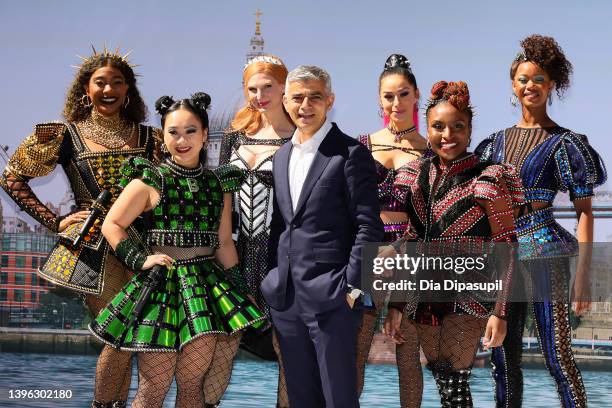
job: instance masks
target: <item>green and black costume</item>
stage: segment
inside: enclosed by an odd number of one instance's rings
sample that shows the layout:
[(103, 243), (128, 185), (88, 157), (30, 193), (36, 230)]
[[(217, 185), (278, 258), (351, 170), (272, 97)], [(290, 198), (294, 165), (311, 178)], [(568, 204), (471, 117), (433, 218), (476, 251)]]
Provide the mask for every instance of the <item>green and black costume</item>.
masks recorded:
[[(163, 280), (151, 293), (140, 316), (131, 327), (126, 327), (149, 271), (139, 272), (100, 313), (90, 325), (90, 330), (102, 341), (125, 350), (143, 352), (180, 351), (187, 343), (201, 335), (214, 333), (231, 334), (249, 326), (260, 327), (266, 318), (245, 295), (245, 284), (233, 268), (226, 270), (215, 261), (213, 254), (208, 256), (198, 256), (188, 259), (176, 260), (173, 267), (165, 271)], [(145, 228), (144, 243), (149, 246), (164, 246), (186, 248), (219, 247), (218, 232), (223, 206), (223, 194), (237, 191), (242, 181), (243, 173), (233, 165), (222, 166), (213, 171), (202, 168), (186, 169), (167, 159), (158, 168), (146, 159), (133, 158), (125, 162), (121, 170), (124, 186), (133, 179), (140, 179), (160, 192), (160, 200), (154, 208), (144, 214)], [(137, 270), (142, 266), (143, 253), (133, 256), (135, 244), (129, 240), (128, 250), (117, 249), (117, 256)]]

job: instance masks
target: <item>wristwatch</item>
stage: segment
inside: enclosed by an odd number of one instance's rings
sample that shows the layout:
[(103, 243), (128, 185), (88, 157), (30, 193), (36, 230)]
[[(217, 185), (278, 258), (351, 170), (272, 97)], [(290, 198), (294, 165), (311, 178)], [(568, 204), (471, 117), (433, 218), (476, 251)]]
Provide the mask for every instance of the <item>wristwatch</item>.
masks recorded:
[(364, 294), (365, 293), (361, 290), (350, 285), (348, 285), (348, 296), (353, 300), (357, 300), (360, 296)]

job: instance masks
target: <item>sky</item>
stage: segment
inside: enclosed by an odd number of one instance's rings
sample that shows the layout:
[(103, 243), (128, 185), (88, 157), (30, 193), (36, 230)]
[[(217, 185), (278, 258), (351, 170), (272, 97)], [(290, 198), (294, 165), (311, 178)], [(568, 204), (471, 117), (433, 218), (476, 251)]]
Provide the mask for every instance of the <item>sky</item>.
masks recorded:
[[(180, 98), (196, 91), (205, 91), (212, 96), (213, 114), (233, 106), (242, 97), (241, 76), (250, 39), (254, 33), (256, 9), (260, 9), (265, 50), (282, 58), (290, 69), (301, 64), (319, 65), (331, 73), (336, 100), (331, 116), (343, 131), (354, 136), (381, 128), (378, 110), (378, 77), (389, 53), (402, 53), (410, 59), (424, 101), (432, 84), (438, 80), (467, 81), (477, 114), (473, 124), (473, 145), (494, 131), (515, 124), (521, 113), (510, 104), (511, 89), (508, 74), (509, 64), (520, 49), (519, 41), (531, 33), (554, 36), (574, 66), (571, 88), (561, 101), (555, 97), (549, 114), (561, 125), (587, 135), (592, 145), (601, 153), (608, 168), (612, 170), (612, 140), (606, 119), (611, 117), (612, 27), (608, 19), (612, 12), (612, 3), (604, 0), (584, 2), (560, 0), (496, 2), (475, 0), (463, 2), (448, 1), (424, 2), (388, 0), (384, 2), (312, 0), (305, 2), (267, 1), (122, 1), (108, 0), (96, 2), (25, 0), (20, 2), (0, 0), (0, 76), (2, 83), (0, 145), (8, 145), (10, 154), (36, 123), (59, 119), (66, 91), (80, 62), (78, 55), (89, 56), (91, 44), (132, 51), (130, 60), (137, 65), (138, 86), (151, 112), (156, 98), (167, 93)], [(33, 182), (34, 188), (44, 200), (59, 201), (65, 192), (65, 177), (57, 170), (50, 176)], [(612, 234), (612, 223), (597, 221), (596, 236), (602, 238)], [(5, 194), (0, 193), (6, 216), (13, 214)], [(151, 113), (148, 122), (158, 125), (158, 119)], [(603, 189), (612, 190), (609, 183)]]

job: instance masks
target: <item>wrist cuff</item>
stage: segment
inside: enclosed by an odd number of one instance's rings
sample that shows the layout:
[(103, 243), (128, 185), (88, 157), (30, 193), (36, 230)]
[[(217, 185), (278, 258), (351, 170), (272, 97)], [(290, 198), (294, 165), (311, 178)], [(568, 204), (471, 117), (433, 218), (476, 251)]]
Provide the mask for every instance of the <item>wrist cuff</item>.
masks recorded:
[(119, 243), (115, 249), (115, 253), (118, 259), (122, 261), (126, 266), (134, 271), (142, 271), (142, 267), (147, 257), (145, 253), (139, 249), (138, 245), (128, 238), (123, 240)]

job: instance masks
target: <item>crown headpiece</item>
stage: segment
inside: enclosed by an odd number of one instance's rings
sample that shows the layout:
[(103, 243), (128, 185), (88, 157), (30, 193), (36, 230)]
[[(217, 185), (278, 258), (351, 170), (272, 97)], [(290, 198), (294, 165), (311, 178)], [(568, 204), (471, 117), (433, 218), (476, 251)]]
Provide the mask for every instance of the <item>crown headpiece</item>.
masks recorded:
[(131, 64), (128, 59), (128, 58), (132, 51), (129, 51), (121, 56), (119, 47), (116, 48), (114, 52), (109, 50), (105, 45), (102, 51), (98, 52), (92, 44), (91, 46), (93, 51), (92, 55), (88, 57), (84, 57), (77, 55), (84, 63), (78, 66), (73, 65), (74, 68), (80, 69), (84, 64), (101, 57), (112, 59), (119, 60), (127, 65), (132, 69), (138, 66), (137, 64)]
[(278, 58), (270, 55), (261, 55), (251, 58), (245, 65), (243, 71), (247, 69), (248, 66), (254, 63), (259, 62), (269, 63), (277, 65), (284, 66), (283, 62)]

